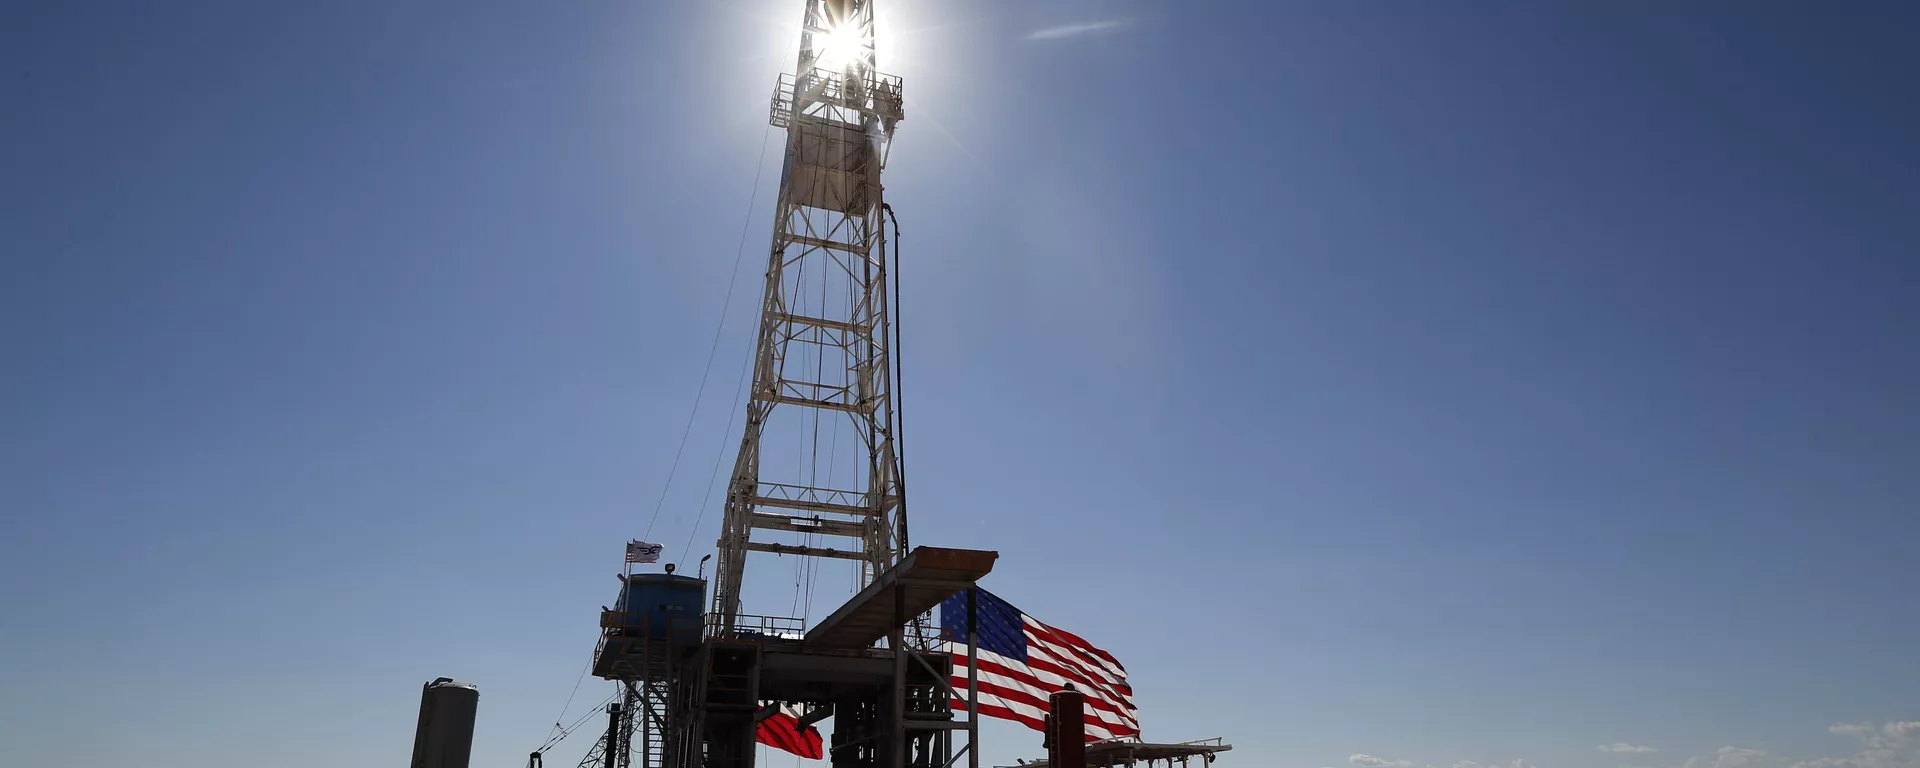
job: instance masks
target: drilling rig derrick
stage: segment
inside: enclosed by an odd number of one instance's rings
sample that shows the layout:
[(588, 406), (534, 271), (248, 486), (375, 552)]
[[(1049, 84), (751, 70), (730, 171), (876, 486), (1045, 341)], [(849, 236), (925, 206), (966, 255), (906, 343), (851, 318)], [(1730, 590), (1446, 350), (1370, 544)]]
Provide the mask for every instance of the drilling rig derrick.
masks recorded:
[[(908, 547), (905, 487), (899, 450), (897, 292), (887, 289), (899, 254), (890, 252), (882, 217), (890, 214), (880, 181), (896, 126), (904, 117), (901, 79), (876, 69), (873, 0), (806, 0), (797, 67), (777, 79), (768, 119), (786, 138), (743, 433), (727, 489), (711, 601), (705, 580), (667, 573), (624, 575), (619, 602), (603, 612), (593, 673), (622, 684), (623, 698), (591, 760), (606, 768), (625, 768), (635, 752), (642, 768), (754, 768), (758, 726), (767, 719), (797, 710), (799, 727), (830, 729), (825, 759), (837, 768), (951, 768), (963, 753), (978, 768), (976, 717), (953, 681), (954, 657), (925, 635), (920, 618), (947, 597), (965, 590), (991, 569), (996, 552)], [(751, 553), (853, 563), (854, 596), (813, 627), (802, 618), (755, 615), (741, 610), (748, 559)], [(818, 463), (789, 477), (763, 461), (762, 441), (784, 422), (820, 428), (834, 419), (855, 435), (852, 478), (837, 477), (830, 460), (823, 480)]]

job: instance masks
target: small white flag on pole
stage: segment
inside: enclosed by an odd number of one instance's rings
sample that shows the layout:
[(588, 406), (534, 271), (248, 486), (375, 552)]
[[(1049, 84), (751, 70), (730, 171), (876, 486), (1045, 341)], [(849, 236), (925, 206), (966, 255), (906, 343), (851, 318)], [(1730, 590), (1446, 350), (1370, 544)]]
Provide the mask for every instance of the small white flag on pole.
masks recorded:
[(657, 563), (663, 548), (662, 544), (649, 543), (637, 540), (630, 540), (627, 545), (625, 561), (629, 563)]

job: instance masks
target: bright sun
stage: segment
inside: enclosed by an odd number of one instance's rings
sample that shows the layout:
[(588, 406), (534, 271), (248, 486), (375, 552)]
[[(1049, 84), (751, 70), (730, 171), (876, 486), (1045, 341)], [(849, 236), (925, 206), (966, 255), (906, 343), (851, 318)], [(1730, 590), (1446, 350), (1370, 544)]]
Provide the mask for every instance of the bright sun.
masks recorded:
[(835, 71), (840, 70), (860, 56), (865, 43), (859, 30), (853, 25), (844, 25), (827, 29), (824, 34), (817, 34), (814, 39), (817, 46), (817, 58), (815, 66)]

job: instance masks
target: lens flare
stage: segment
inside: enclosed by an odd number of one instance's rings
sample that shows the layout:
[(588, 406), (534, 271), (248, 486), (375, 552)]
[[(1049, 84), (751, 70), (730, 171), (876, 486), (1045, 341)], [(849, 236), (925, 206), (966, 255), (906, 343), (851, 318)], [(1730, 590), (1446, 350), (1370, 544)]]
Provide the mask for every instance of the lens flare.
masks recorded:
[(860, 58), (867, 42), (859, 30), (852, 25), (842, 25), (827, 29), (824, 34), (814, 36), (817, 47), (817, 57), (815, 66), (836, 71), (840, 70)]

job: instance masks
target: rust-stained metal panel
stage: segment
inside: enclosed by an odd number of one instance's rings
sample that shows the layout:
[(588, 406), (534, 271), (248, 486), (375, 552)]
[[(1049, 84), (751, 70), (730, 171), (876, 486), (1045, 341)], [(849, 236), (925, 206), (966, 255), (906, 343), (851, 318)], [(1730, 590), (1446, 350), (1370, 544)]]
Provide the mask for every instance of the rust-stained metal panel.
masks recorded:
[(862, 214), (872, 206), (867, 198), (868, 174), (875, 157), (861, 125), (802, 115), (795, 129), (790, 177), (787, 182), (790, 203), (836, 211), (852, 215)]
[(876, 577), (874, 581), (805, 635), (806, 647), (852, 649), (870, 647), (902, 623), (896, 615), (896, 594), (900, 600), (901, 616), (908, 618), (924, 613), (949, 597), (969, 587), (990, 572), (998, 554), (992, 551), (926, 547), (918, 547), (899, 563)]

